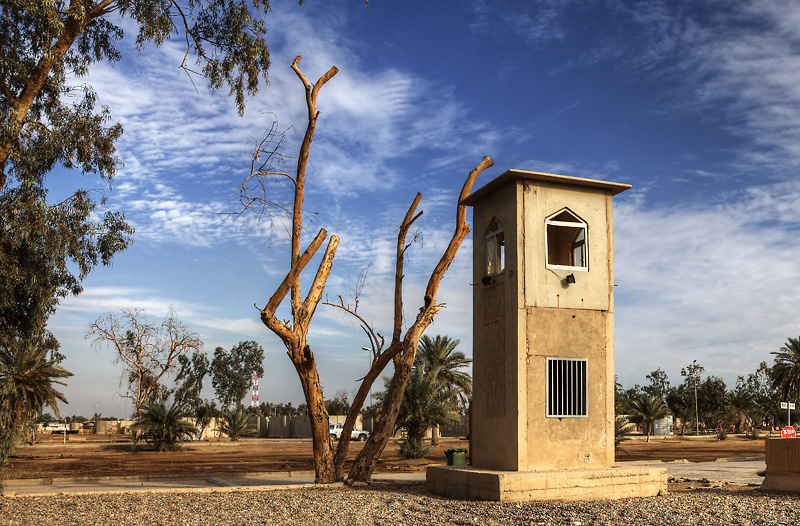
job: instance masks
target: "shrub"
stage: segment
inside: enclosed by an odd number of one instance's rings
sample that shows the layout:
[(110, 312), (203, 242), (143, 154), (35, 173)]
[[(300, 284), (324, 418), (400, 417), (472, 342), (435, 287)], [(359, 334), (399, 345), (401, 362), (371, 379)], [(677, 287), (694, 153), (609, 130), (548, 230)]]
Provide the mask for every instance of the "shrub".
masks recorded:
[(412, 442), (405, 439), (401, 444), (399, 452), (402, 457), (408, 459), (415, 459), (424, 457), (429, 452), (430, 448), (423, 445), (422, 442)]
[(220, 429), (229, 436), (231, 441), (237, 441), (241, 436), (250, 432), (253, 428), (251, 415), (246, 410), (243, 406), (239, 405), (236, 409), (229, 411), (225, 411), (222, 416), (222, 420)]
[(175, 402), (168, 408), (164, 398), (144, 404), (138, 421), (130, 427), (136, 433), (141, 433), (136, 440), (143, 440), (160, 452), (179, 448), (182, 441), (198, 433), (197, 428), (189, 422), (183, 419), (185, 410), (185, 405)]
[(630, 431), (634, 424), (629, 422), (627, 417), (623, 415), (617, 415), (615, 418), (615, 451), (618, 449), (622, 441), (628, 440), (627, 435)]

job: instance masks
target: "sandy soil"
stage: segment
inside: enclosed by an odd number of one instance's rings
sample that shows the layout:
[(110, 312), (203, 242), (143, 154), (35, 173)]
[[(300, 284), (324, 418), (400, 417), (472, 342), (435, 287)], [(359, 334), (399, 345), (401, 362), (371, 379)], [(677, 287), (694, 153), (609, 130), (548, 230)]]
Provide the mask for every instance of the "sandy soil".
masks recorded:
[[(8, 473), (11, 479), (32, 478), (118, 476), (163, 474), (168, 475), (216, 475), (228, 473), (282, 471), (313, 471), (310, 439), (244, 439), (238, 442), (187, 442), (179, 452), (154, 452), (141, 444), (133, 451), (130, 442), (118, 440), (111, 443), (106, 436), (70, 435), (66, 445), (62, 444), (63, 436), (48, 437), (33, 445), (18, 447), (16, 458), (12, 458)], [(671, 437), (654, 439), (650, 443), (638, 438), (625, 441), (617, 453), (617, 460), (661, 460), (668, 461), (686, 459), (693, 462), (710, 461), (721, 458), (764, 457), (764, 441), (735, 437), (720, 441), (713, 437), (684, 438)], [(445, 463), (445, 450), (452, 448), (468, 448), (468, 440), (443, 438), (439, 445), (432, 448), (426, 458), (414, 460), (401, 459), (398, 453), (399, 443), (393, 441), (388, 445), (377, 466), (376, 472), (413, 471), (423, 469), (429, 465)], [(353, 459), (362, 447), (361, 443), (352, 441), (348, 458)]]

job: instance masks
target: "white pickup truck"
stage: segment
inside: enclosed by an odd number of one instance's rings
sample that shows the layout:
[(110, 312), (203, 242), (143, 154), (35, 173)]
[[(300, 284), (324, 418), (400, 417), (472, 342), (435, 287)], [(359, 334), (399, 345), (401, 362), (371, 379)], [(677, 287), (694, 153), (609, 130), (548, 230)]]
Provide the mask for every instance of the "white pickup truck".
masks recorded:
[[(343, 429), (343, 424), (330, 424), (329, 426), (330, 436), (332, 440), (338, 440), (341, 436)], [(351, 433), (351, 440), (366, 441), (369, 435), (369, 432), (361, 429), (356, 429), (354, 428)]]

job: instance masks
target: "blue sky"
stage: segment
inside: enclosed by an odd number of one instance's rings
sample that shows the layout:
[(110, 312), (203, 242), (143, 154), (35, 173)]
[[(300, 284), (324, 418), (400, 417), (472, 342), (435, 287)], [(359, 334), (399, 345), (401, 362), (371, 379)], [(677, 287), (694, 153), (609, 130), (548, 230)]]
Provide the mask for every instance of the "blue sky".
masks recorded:
[[(151, 321), (161, 321), (172, 305), (181, 321), (202, 335), (207, 353), (252, 338), (266, 348), (261, 400), (303, 402), (298, 380), (278, 338), (260, 323), (254, 303), (263, 306), (288, 268), (286, 225), (224, 219), (219, 213), (238, 209), (234, 193), (248, 172), (252, 144), (276, 118), (296, 146), (306, 125), (302, 86), (289, 67), (295, 55), (302, 55), (301, 70), (313, 81), (335, 64), (341, 72), (320, 91), (318, 132), (310, 154), (306, 209), (315, 212), (308, 232), (324, 227), (342, 240), (326, 292), (331, 298), (344, 294), (363, 266), (371, 265), (359, 310), (386, 335), (390, 328), (394, 246), (397, 227), (417, 190), (423, 194), (422, 241), (411, 249), (406, 275), (406, 315), (414, 316), (426, 279), (452, 232), (456, 197), (467, 174), (486, 154), (496, 162), (476, 186), (512, 168), (629, 183), (634, 188), (615, 198), (616, 371), (623, 385), (646, 384), (645, 375), (660, 366), (677, 385), (681, 368), (695, 360), (733, 387), (736, 377), (753, 371), (787, 340), (800, 334), (798, 218), (794, 212), (800, 189), (796, 168), (800, 159), (800, 5), (768, 0), (532, 1), (369, 2), (308, 0), (304, 6), (277, 0), (267, 18), (272, 64), (268, 80), (240, 118), (225, 91), (210, 94), (178, 68), (184, 53), (178, 42), (136, 53), (130, 27), (121, 45), (124, 58), (117, 66), (96, 65), (87, 79), (126, 130), (118, 146), (123, 165), (109, 195), (108, 207), (122, 211), (136, 228), (135, 245), (87, 278), (83, 295), (65, 300), (49, 324), (68, 358), (65, 366), (76, 374), (64, 391), (70, 401), (64, 412), (124, 416), (129, 410), (110, 349), (92, 346), (84, 332), (99, 315), (142, 307)], [(354, 390), (368, 363), (362, 331), (338, 310), (319, 307), (309, 341), (316, 354), (326, 395)], [(426, 334), (461, 338), (460, 350), (471, 355), (471, 236), (442, 283), (439, 300), (447, 304)], [(76, 174), (58, 173), (51, 178), (55, 192), (102, 184)]]

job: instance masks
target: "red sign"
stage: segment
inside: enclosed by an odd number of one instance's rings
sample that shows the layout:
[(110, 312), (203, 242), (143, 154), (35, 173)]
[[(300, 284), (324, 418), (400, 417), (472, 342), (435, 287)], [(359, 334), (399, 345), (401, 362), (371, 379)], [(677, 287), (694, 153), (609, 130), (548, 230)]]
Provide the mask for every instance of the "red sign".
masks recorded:
[(782, 431), (782, 438), (795, 438), (796, 434), (795, 429), (791, 426), (786, 426)]

